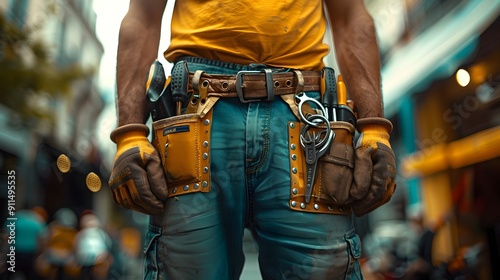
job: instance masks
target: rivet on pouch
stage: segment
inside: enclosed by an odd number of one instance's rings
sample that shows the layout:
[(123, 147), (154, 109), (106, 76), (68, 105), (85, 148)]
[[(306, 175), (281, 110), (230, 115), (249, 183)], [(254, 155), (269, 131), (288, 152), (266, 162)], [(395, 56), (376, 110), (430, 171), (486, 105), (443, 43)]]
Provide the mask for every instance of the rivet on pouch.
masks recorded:
[(290, 147), (293, 151), (294, 150), (296, 149), (296, 145), (295, 144), (291, 144)]
[(297, 205), (296, 201), (292, 201), (291, 204), (292, 207), (296, 207), (296, 203)]
[(305, 209), (306, 207), (305, 203), (301, 203), (300, 206), (302, 209)]
[(177, 192), (177, 188), (173, 188), (172, 191), (173, 195), (174, 194)]
[(295, 196), (298, 192), (298, 189), (297, 188), (293, 188), (292, 191), (292, 192)]
[(291, 158), (293, 159), (291, 160), (296, 160), (297, 158), (296, 154), (292, 154)]
[(202, 187), (205, 188), (208, 186), (208, 182), (207, 181), (203, 181), (202, 183)]
[(314, 208), (315, 210), (319, 210), (319, 208), (320, 208), (318, 204), (314, 204)]
[(208, 119), (207, 118), (204, 122), (204, 123), (207, 127), (210, 123), (210, 120)]
[(295, 128), (295, 124), (294, 123), (290, 123), (289, 127), (290, 125), (290, 128), (294, 129), (292, 128)]
[(297, 168), (293, 167), (292, 169), (292, 173), (296, 174), (297, 172)]
[(203, 172), (206, 173), (210, 170), (209, 169), (206, 165), (203, 169)]
[(207, 159), (208, 157), (208, 153), (203, 153), (203, 159)]
[(185, 185), (183, 188), (184, 191), (188, 191), (189, 189), (189, 185)]
[(208, 147), (208, 141), (204, 141), (203, 143), (203, 147)]
[(199, 189), (200, 184), (199, 183), (195, 183), (194, 186), (195, 191), (196, 190)]

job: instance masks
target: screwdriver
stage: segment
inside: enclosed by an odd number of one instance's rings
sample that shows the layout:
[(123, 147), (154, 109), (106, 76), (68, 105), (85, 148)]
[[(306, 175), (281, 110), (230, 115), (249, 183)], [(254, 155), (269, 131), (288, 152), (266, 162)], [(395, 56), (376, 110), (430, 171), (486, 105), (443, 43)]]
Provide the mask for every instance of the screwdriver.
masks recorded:
[(188, 83), (189, 73), (186, 61), (180, 61), (175, 64), (172, 70), (172, 97), (176, 105), (176, 114), (180, 116), (181, 112), (183, 103), (187, 101), (188, 97)]
[(333, 68), (325, 67), (322, 74), (324, 89), (323, 101), (323, 105), (327, 111), (327, 117), (329, 121), (337, 121), (336, 110), (338, 100), (337, 99), (337, 86), (335, 78), (335, 73)]
[(342, 75), (338, 75), (337, 85), (338, 99), (338, 120), (341, 121), (348, 122), (354, 125), (355, 127), (356, 123), (356, 118), (353, 112), (349, 106), (347, 104), (347, 93), (346, 86), (343, 80)]
[(337, 89), (338, 91), (338, 104), (341, 105), (347, 105), (347, 95), (345, 83), (343, 81), (342, 75), (338, 75)]

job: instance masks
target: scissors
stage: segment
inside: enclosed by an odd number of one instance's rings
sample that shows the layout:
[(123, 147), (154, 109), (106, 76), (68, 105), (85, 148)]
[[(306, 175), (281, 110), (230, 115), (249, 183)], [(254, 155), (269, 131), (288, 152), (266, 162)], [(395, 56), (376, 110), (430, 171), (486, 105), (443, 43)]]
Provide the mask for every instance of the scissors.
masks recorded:
[[(317, 114), (308, 116), (308, 120), (311, 124), (307, 123), (301, 131), (300, 136), (300, 142), (305, 154), (306, 162), (306, 190), (305, 199), (306, 203), (309, 203), (312, 194), (312, 190), (315, 180), (318, 159), (326, 153), (335, 135), (334, 131), (330, 127), (328, 120), (325, 116)], [(314, 131), (310, 132), (309, 130), (313, 127), (318, 127), (321, 123), (325, 123), (325, 129), (317, 133)]]
[[(322, 121), (326, 120), (326, 123), (328, 123), (328, 112), (322, 104), (317, 100), (313, 98), (309, 97), (303, 92), (296, 94), (296, 96), (295, 96), (298, 101), (298, 112), (301, 119), (307, 124), (314, 127), (317, 127), (319, 123)], [(313, 109), (318, 109), (314, 111), (320, 111), (318, 112), (322, 114), (314, 114), (306, 116), (303, 111), (303, 107), (306, 102)], [(320, 116), (325, 117), (320, 119), (320, 122), (319, 121), (318, 123), (317, 118), (311, 118), (311, 116)], [(314, 103), (315, 106), (311, 106), (312, 105), (308, 103)], [(316, 122), (312, 121), (316, 120)]]

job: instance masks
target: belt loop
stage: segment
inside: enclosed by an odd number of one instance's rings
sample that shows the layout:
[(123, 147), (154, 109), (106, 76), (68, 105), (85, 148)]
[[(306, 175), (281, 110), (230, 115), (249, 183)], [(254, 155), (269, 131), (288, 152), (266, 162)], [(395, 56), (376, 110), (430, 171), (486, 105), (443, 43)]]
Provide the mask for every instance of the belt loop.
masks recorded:
[(274, 90), (273, 73), (271, 69), (266, 68), (260, 71), (247, 70), (243, 70), (239, 71), (236, 75), (236, 80), (235, 84), (237, 95), (239, 99), (242, 103), (256, 102), (263, 101), (263, 99), (257, 99), (251, 100), (245, 99), (243, 89), (245, 88), (244, 81), (244, 75), (253, 75), (261, 73), (265, 73), (265, 78), (267, 97), (266, 101), (274, 101)]
[(265, 73), (266, 86), (267, 96), (268, 96), (267, 101), (273, 101), (274, 99), (274, 86), (272, 70), (267, 68), (263, 70)]
[(293, 70), (297, 77), (297, 83), (295, 95), (300, 94), (298, 93), (303, 92), (305, 81), (304, 83), (304, 78), (302, 72), (298, 70)]

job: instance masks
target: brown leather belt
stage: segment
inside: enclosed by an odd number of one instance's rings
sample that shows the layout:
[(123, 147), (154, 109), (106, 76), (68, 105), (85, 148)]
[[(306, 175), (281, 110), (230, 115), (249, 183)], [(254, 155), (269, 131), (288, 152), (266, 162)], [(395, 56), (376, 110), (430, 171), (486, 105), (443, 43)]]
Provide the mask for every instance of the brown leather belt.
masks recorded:
[(269, 69), (265, 69), (261, 71), (241, 71), (234, 75), (217, 75), (204, 73), (203, 71), (198, 71), (189, 75), (189, 90), (197, 91), (202, 90), (206, 91), (208, 97), (212, 96), (223, 97), (238, 97), (240, 101), (245, 103), (255, 101), (272, 101), (275, 96), (290, 94), (295, 94), (304, 91), (319, 91), (321, 82), (321, 71), (300, 71), (296, 70), (289, 72), (273, 72)]

